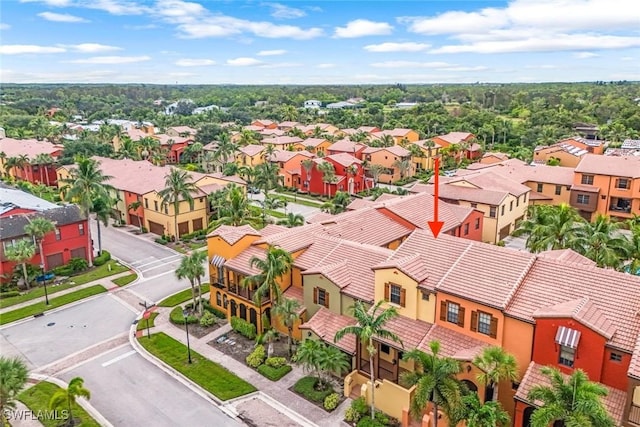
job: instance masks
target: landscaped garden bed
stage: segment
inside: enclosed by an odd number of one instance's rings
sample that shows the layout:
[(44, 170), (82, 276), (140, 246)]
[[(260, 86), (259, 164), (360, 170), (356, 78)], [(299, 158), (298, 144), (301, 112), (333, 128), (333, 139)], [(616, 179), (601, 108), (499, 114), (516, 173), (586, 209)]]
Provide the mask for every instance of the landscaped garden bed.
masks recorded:
[[(174, 324), (180, 326), (184, 325), (186, 321), (189, 325), (189, 334), (197, 338), (201, 338), (206, 335), (214, 331), (227, 323), (226, 319), (217, 317), (205, 308), (203, 310), (203, 314), (199, 319), (194, 313), (190, 306), (183, 308), (180, 304), (179, 306), (174, 307), (170, 313), (170, 321)], [(187, 311), (187, 316), (185, 320), (184, 312), (185, 308)]]
[(333, 411), (345, 399), (341, 392), (336, 392), (337, 387), (330, 381), (320, 381), (319, 377), (307, 376), (298, 380), (290, 389), (290, 390), (304, 398), (310, 402), (329, 412)]
[[(51, 413), (49, 405), (52, 396), (61, 389), (56, 385), (47, 381), (42, 381), (37, 384), (25, 390), (18, 395), (18, 399), (22, 402), (35, 414), (42, 414)], [(73, 420), (73, 425), (87, 427), (99, 427), (100, 425), (78, 404), (75, 402), (71, 405)], [(56, 427), (62, 425), (70, 425), (62, 419), (50, 419), (51, 417), (42, 416), (39, 421), (44, 427)], [(59, 410), (55, 413), (61, 417), (68, 416), (66, 412)]]

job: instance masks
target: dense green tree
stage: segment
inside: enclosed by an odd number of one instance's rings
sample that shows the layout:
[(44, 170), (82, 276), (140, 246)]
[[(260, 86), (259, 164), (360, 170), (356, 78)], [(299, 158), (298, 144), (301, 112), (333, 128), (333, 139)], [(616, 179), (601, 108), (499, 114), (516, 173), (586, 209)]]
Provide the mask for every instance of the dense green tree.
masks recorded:
[(15, 409), (17, 396), (26, 384), (28, 376), (28, 370), (25, 362), (20, 357), (9, 357), (4, 355), (0, 357), (0, 421), (2, 421), (2, 425), (10, 425), (6, 415), (8, 410)]
[(515, 357), (511, 354), (505, 351), (502, 347), (496, 346), (484, 347), (483, 351), (474, 358), (473, 363), (481, 371), (476, 378), (483, 384), (487, 385), (491, 391), (492, 400), (498, 401), (498, 390), (499, 382), (505, 380), (516, 381), (518, 377), (517, 363)]
[(282, 290), (278, 283), (278, 279), (290, 272), (293, 263), (293, 259), (290, 253), (283, 249), (275, 246), (268, 246), (264, 259), (253, 255), (249, 261), (251, 267), (261, 271), (257, 274), (246, 278), (243, 285), (247, 286), (252, 285), (256, 285), (255, 292), (254, 301), (257, 306), (262, 306), (262, 301), (265, 296), (269, 296), (273, 305), (277, 305), (281, 303), (282, 297)]
[(576, 249), (577, 239), (580, 234), (580, 230), (584, 222), (575, 209), (566, 204), (562, 204), (557, 206), (549, 205), (534, 205), (529, 208), (529, 218), (521, 222), (518, 228), (514, 233), (515, 236), (527, 235), (526, 248), (533, 252), (539, 252), (554, 249)]
[(45, 263), (44, 253), (42, 245), (45, 236), (55, 230), (55, 224), (49, 219), (42, 217), (36, 217), (32, 219), (28, 216), (26, 216), (29, 222), (24, 228), (25, 233), (34, 239), (35, 242), (39, 249), (40, 257), (40, 264), (44, 269)]
[(84, 380), (80, 377), (74, 377), (69, 383), (67, 388), (58, 390), (52, 395), (49, 404), (49, 409), (54, 410), (64, 406), (67, 410), (69, 415), (69, 419), (73, 420), (72, 406), (76, 401), (79, 396), (86, 399), (90, 399), (91, 394), (89, 390), (84, 387)]
[(283, 298), (278, 305), (273, 306), (272, 314), (278, 318), (282, 324), (287, 328), (288, 342), (288, 353), (290, 357), (292, 354), (293, 330), (296, 322), (301, 321), (300, 313), (301, 307), (297, 300), (289, 298)]
[(165, 188), (159, 191), (158, 195), (161, 199), (163, 204), (173, 205), (174, 233), (176, 240), (180, 238), (177, 223), (179, 212), (179, 206), (182, 201), (186, 201), (189, 205), (190, 209), (193, 209), (194, 203), (193, 195), (198, 192), (198, 188), (192, 180), (192, 176), (186, 171), (178, 169), (173, 169), (165, 177)]

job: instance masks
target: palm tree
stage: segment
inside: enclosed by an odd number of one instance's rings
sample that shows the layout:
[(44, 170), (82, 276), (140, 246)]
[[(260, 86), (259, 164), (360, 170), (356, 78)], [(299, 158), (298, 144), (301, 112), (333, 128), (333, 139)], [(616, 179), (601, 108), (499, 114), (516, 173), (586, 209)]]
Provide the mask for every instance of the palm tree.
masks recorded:
[(194, 201), (193, 194), (199, 191), (197, 186), (193, 183), (191, 175), (186, 171), (175, 168), (165, 177), (165, 188), (158, 193), (161, 199), (163, 204), (172, 205), (174, 209), (173, 213), (174, 219), (174, 234), (176, 241), (180, 238), (177, 224), (179, 212), (179, 206), (181, 201), (187, 201), (191, 210), (193, 209)]
[(345, 336), (349, 334), (353, 335), (358, 339), (359, 345), (366, 344), (369, 355), (370, 371), (371, 393), (371, 418), (374, 419), (375, 415), (375, 396), (374, 398), (375, 384), (374, 359), (376, 353), (376, 347), (374, 344), (374, 338), (376, 337), (400, 343), (402, 345), (401, 339), (394, 333), (384, 328), (387, 322), (398, 315), (397, 311), (394, 306), (387, 308), (378, 313), (384, 301), (380, 301), (368, 312), (365, 306), (362, 302), (357, 300), (353, 307), (353, 314), (358, 324), (344, 327), (337, 332), (334, 338), (334, 342), (337, 342)]
[(628, 258), (630, 250), (630, 241), (624, 236), (619, 233), (621, 223), (613, 223), (608, 216), (598, 214), (592, 223), (584, 223), (580, 230), (580, 235), (576, 243), (577, 251), (588, 258), (596, 262), (599, 267), (608, 267), (619, 268), (624, 260)]
[(288, 353), (291, 357), (292, 351), (293, 329), (295, 324), (300, 318), (299, 309), (300, 311), (300, 305), (298, 301), (294, 299), (284, 298), (281, 302), (273, 307), (272, 313), (279, 318), (283, 325), (287, 328), (288, 336)]
[[(128, 211), (136, 211), (142, 206), (142, 202), (138, 200), (131, 202), (127, 207)], [(140, 218), (140, 216), (136, 215), (137, 220), (140, 228), (140, 233), (144, 232), (143, 231), (143, 224)]]
[(287, 228), (291, 228), (301, 226), (305, 224), (305, 219), (303, 215), (295, 213), (289, 212), (286, 217), (278, 221), (277, 224), (286, 226)]
[(205, 273), (203, 263), (206, 258), (206, 252), (200, 252), (196, 251), (182, 257), (179, 267), (175, 271), (176, 278), (181, 279), (187, 279), (191, 285), (194, 311), (195, 311), (201, 316), (202, 312), (200, 297), (201, 287), (195, 285), (200, 283), (201, 278)]
[(14, 244), (5, 248), (5, 255), (8, 260), (21, 264), (26, 288), (29, 289), (30, 287), (28, 274), (26, 264), (30, 260), (35, 256), (35, 246), (31, 240), (25, 239), (17, 240)]
[(410, 159), (402, 158), (397, 159), (399, 160), (394, 161), (393, 166), (398, 169), (400, 176), (400, 180), (404, 179), (407, 174), (410, 174), (411, 168), (411, 163)]
[(380, 136), (379, 142), (382, 147), (390, 147), (396, 144), (395, 143), (394, 137), (388, 134), (384, 134), (381, 138)]
[(253, 214), (250, 204), (241, 188), (231, 183), (225, 190), (222, 190), (222, 198), (217, 192), (209, 195), (208, 198), (211, 203), (221, 203), (217, 210), (217, 219), (212, 221), (212, 225), (216, 227), (220, 225), (227, 225), (238, 226), (255, 223), (260, 219)]
[(315, 162), (311, 159), (306, 159), (301, 162), (301, 166), (305, 172), (307, 177), (306, 184), (307, 190), (310, 194), (310, 189), (311, 175)]
[(433, 413), (434, 427), (438, 426), (438, 408), (441, 407), (449, 419), (455, 419), (455, 415), (462, 403), (462, 392), (460, 382), (456, 379), (456, 375), (461, 372), (460, 362), (452, 358), (439, 356), (440, 346), (439, 341), (429, 342), (430, 354), (414, 348), (403, 356), (405, 360), (414, 361), (417, 369), (402, 376), (407, 385), (416, 386), (415, 394), (410, 403), (410, 411), (412, 416), (418, 420), (421, 416), (424, 409), (430, 401), (433, 405)]
[(304, 371), (318, 374), (318, 380), (321, 381), (319, 357), (322, 351), (323, 344), (321, 341), (313, 339), (305, 339), (298, 348), (296, 354), (296, 362), (302, 366)]
[(318, 170), (322, 173), (323, 187), (323, 195), (327, 195), (327, 184), (331, 183), (335, 176), (335, 168), (333, 164), (327, 161), (324, 161), (317, 166)]
[(630, 238), (628, 247), (629, 251), (629, 262), (627, 266), (625, 266), (625, 271), (632, 273), (630, 274), (640, 275), (640, 225), (635, 225), (631, 230), (632, 233)]
[[(70, 170), (70, 177), (60, 181), (63, 183), (62, 191), (65, 196), (71, 200), (79, 204), (82, 212), (87, 216), (87, 222), (89, 222), (91, 209), (95, 200), (101, 197), (108, 198), (109, 190), (114, 189), (106, 182), (113, 178), (103, 174), (99, 167), (99, 162), (89, 158), (80, 157), (77, 161), (77, 167)], [(87, 239), (88, 261), (89, 268), (93, 266), (92, 245), (90, 227), (87, 227)]]
[(483, 372), (477, 374), (477, 380), (489, 387), (493, 402), (498, 400), (498, 390), (499, 382), (505, 380), (516, 381), (518, 377), (517, 362), (513, 355), (508, 353), (498, 346), (490, 346), (483, 349), (482, 353), (476, 356), (472, 363)]
[(579, 368), (566, 378), (557, 368), (548, 367), (542, 367), (540, 372), (550, 380), (550, 385), (534, 385), (526, 398), (538, 407), (533, 411), (530, 421), (532, 427), (546, 427), (555, 422), (559, 421), (567, 426), (613, 427), (615, 423), (607, 411), (601, 399), (608, 395), (607, 389), (599, 383), (589, 381), (587, 374)]
[(521, 222), (519, 227), (514, 233), (515, 237), (527, 233), (526, 247), (533, 252), (539, 252), (551, 249), (574, 249), (579, 235), (581, 226), (584, 221), (575, 209), (564, 203), (558, 206), (546, 205), (532, 206), (530, 209), (530, 217), (526, 220)]
[[(33, 163), (39, 165), (40, 183), (45, 181), (47, 185), (50, 185), (49, 175), (47, 166), (55, 162), (53, 158), (50, 154), (42, 153), (37, 155), (33, 161)], [(44, 181), (43, 178), (43, 172), (45, 172), (44, 175)]]
[(36, 217), (32, 220), (29, 216), (25, 216), (29, 222), (24, 228), (25, 233), (32, 237), (38, 246), (40, 255), (40, 263), (43, 269), (45, 268), (45, 261), (43, 247), (42, 245), (45, 235), (55, 230), (55, 224), (47, 218), (41, 217)]
[(24, 387), (26, 383), (28, 375), (28, 370), (24, 361), (18, 357), (14, 357), (0, 356), (0, 419), (3, 425), (9, 425), (6, 415), (8, 409), (15, 409), (15, 405), (16, 397)]
[(73, 421), (72, 406), (78, 397), (82, 397), (90, 400), (90, 391), (84, 387), (84, 380), (80, 377), (74, 377), (69, 383), (68, 388), (57, 390), (52, 396), (49, 403), (50, 410), (54, 410), (65, 404), (69, 414), (69, 419)]
[(377, 187), (378, 182), (381, 174), (385, 173), (387, 169), (387, 168), (382, 165), (378, 164), (371, 164), (368, 170), (374, 182), (374, 188)]
[(113, 199), (107, 195), (101, 195), (93, 201), (93, 205), (91, 211), (95, 214), (96, 218), (97, 229), (98, 251), (99, 256), (102, 252), (101, 229), (101, 223), (106, 227), (108, 227), (110, 216), (111, 218), (112, 209), (111, 207), (114, 203)]
[(318, 355), (318, 361), (320, 372), (329, 375), (333, 374), (341, 376), (343, 372), (348, 371), (351, 366), (350, 360), (348, 360), (346, 354), (344, 353), (336, 347), (327, 344), (323, 342), (322, 344), (322, 348)]
[(500, 403), (491, 401), (483, 404), (476, 393), (472, 393), (462, 398), (462, 419), (464, 419), (466, 427), (504, 427), (509, 426), (511, 420), (508, 413), (502, 407)]

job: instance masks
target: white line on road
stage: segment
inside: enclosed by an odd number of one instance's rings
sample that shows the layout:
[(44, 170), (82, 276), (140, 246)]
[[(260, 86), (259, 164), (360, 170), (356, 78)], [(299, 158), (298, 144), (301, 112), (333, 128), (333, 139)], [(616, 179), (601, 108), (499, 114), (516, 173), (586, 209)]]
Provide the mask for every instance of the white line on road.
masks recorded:
[(150, 260), (154, 260), (157, 259), (151, 256), (149, 256), (135, 261), (134, 261), (130, 263), (132, 266), (136, 266), (141, 263), (144, 263)]
[[(155, 269), (164, 267), (168, 265), (169, 265), (169, 263), (165, 263), (159, 265), (147, 268), (146, 268), (143, 270), (142, 271), (144, 277), (144, 273), (148, 272)], [(176, 266), (172, 266), (173, 270), (175, 270)]]
[(145, 266), (154, 264), (172, 259), (179, 258), (183, 255), (179, 254), (176, 254), (178, 255), (174, 255), (167, 257), (159, 259), (146, 263), (138, 265), (136, 265), (136, 268), (143, 270)]
[(128, 352), (114, 358), (108, 361), (101, 364), (102, 367), (106, 367), (117, 362), (137, 353), (135, 350), (132, 350)]
[(173, 274), (175, 270), (170, 270), (172, 271), (167, 271), (153, 276), (147, 277), (143, 275), (142, 275), (144, 278), (140, 280), (131, 286), (126, 289), (131, 289), (131, 287), (135, 287), (135, 286), (153, 279), (169, 274)]

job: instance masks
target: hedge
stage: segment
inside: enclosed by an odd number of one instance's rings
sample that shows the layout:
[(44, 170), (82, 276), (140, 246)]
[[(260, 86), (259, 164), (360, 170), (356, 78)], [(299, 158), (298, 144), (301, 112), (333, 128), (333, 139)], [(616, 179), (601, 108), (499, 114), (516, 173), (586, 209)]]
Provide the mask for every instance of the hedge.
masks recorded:
[(100, 255), (95, 257), (92, 263), (96, 266), (100, 266), (105, 264), (109, 261), (111, 260), (111, 254), (106, 250), (102, 250), (101, 254)]
[[(183, 308), (180, 306), (176, 306), (170, 313), (170, 321), (175, 324), (180, 325), (185, 325), (185, 319), (183, 313)], [(191, 315), (187, 316), (187, 323), (192, 324), (198, 323), (198, 317)]]
[(257, 370), (260, 374), (272, 381), (277, 381), (279, 380), (290, 372), (291, 372), (292, 368), (290, 365), (286, 365), (276, 368), (263, 364), (258, 367)]
[(233, 316), (230, 320), (231, 325), (232, 329), (247, 338), (251, 340), (256, 339), (256, 326), (249, 322), (245, 320), (238, 317)]

